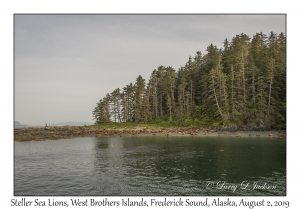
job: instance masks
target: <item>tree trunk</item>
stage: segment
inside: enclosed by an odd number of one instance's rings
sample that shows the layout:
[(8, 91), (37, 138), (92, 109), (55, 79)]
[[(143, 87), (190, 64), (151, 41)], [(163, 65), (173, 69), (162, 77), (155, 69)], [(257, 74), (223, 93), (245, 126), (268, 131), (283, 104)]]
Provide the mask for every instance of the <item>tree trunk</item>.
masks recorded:
[(212, 74), (212, 78), (213, 88), (215, 100), (218, 108), (218, 110), (222, 118), (223, 118), (223, 115), (220, 108), (217, 98), (214, 84), (214, 79)]
[(271, 70), (270, 81), (269, 90), (268, 105), (268, 110), (267, 113), (269, 118), (270, 106), (271, 96), (272, 86), (273, 72), (273, 68), (274, 68), (273, 64), (274, 60), (272, 58), (271, 61)]

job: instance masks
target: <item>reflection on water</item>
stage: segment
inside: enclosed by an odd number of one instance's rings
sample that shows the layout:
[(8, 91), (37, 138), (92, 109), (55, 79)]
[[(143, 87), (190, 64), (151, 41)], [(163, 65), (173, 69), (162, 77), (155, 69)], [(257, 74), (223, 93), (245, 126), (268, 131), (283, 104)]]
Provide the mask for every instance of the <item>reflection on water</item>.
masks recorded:
[[(164, 137), (127, 137), (125, 138), (110, 138), (106, 139), (90, 138), (83, 138), (38, 142), (15, 142), (15, 195), (128, 195), (163, 195), (167, 196), (176, 195), (225, 195), (286, 195), (286, 142), (282, 140), (255, 138), (201, 138), (179, 137), (168, 138)], [(252, 189), (256, 182), (257, 185), (276, 186), (271, 189)], [(242, 183), (248, 183), (248, 189), (242, 189)]]

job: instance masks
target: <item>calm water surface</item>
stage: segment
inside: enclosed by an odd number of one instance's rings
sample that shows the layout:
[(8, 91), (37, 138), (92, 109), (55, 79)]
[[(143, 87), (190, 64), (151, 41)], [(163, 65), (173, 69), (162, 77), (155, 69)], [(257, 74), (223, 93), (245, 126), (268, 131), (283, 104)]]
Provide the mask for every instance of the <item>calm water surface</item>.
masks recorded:
[[(286, 195), (286, 140), (263, 138), (227, 138), (159, 137), (127, 137), (125, 138), (109, 138), (105, 139), (91, 138), (81, 138), (62, 140), (51, 140), (39, 142), (15, 142), (14, 190), (15, 196), (44, 195), (59, 196), (90, 195), (107, 196), (111, 195), (142, 196), (152, 195), (159, 196), (183, 196), (188, 195), (207, 196), (214, 195), (218, 196), (243, 195)], [(252, 189), (256, 185), (263, 186), (264, 189)]]

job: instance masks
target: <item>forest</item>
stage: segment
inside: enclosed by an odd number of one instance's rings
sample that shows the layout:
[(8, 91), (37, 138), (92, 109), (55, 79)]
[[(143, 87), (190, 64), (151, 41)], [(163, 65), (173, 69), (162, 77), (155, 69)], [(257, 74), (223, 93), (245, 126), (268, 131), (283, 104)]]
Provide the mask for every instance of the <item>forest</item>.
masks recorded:
[(161, 66), (153, 70), (148, 81), (140, 75), (136, 78), (135, 82), (127, 85), (122, 89), (118, 88), (109, 93), (97, 103), (92, 113), (96, 124), (115, 122), (116, 123), (128, 122), (139, 123), (159, 123), (163, 122), (173, 126), (212, 126), (216, 127), (227, 126), (237, 126), (258, 127), (268, 129), (286, 128), (286, 37), (284, 33), (277, 34), (271, 31), (270, 34), (257, 33), (251, 38), (245, 34), (236, 35), (230, 42), (225, 38), (222, 49), (212, 44), (207, 47), (205, 55), (198, 51), (194, 57), (190, 56), (185, 64), (177, 70), (170, 66)]

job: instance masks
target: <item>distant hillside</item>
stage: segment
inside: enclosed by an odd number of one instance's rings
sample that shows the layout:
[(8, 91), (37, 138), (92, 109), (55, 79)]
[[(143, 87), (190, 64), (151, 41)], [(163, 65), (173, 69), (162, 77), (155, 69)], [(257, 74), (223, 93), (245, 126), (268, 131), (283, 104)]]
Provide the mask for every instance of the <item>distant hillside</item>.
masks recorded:
[(74, 126), (81, 126), (88, 125), (92, 125), (95, 123), (87, 122), (62, 122), (54, 124), (56, 126), (63, 126), (67, 125)]
[(28, 125), (22, 124), (18, 121), (14, 121), (14, 126), (17, 127), (23, 127)]

